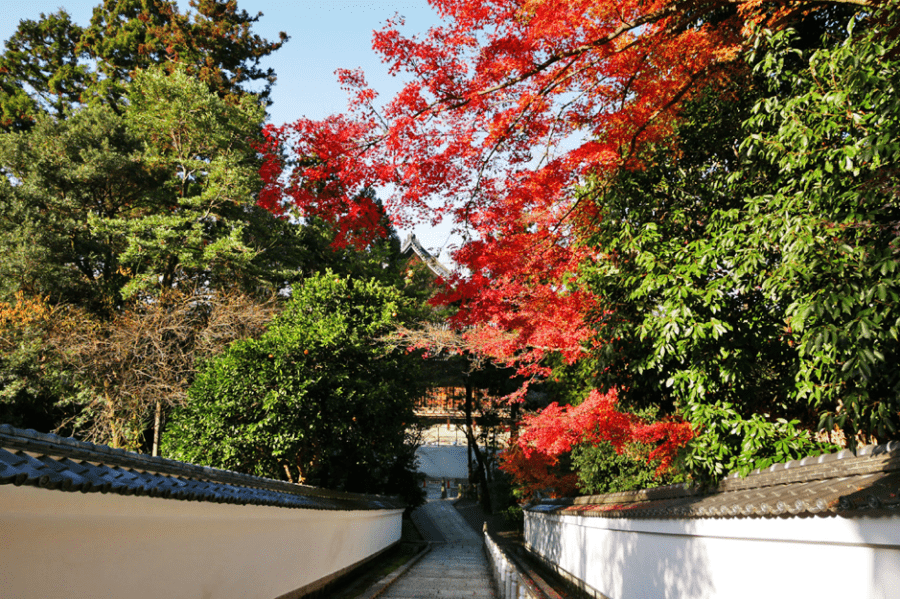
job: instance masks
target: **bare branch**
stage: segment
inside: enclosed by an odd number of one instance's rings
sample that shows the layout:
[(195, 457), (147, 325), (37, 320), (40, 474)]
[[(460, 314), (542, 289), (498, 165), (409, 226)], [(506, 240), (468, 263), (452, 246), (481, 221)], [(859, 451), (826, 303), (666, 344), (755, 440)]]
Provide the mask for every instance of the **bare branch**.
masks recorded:
[[(51, 335), (51, 342), (59, 351), (65, 364), (93, 393), (93, 399), (85, 410), (90, 422), (85, 433), (89, 439), (135, 450), (141, 450), (143, 434), (155, 416), (156, 409), (169, 408), (182, 402), (201, 362), (223, 350), (231, 341), (260, 335), (276, 312), (276, 300), (258, 301), (240, 293), (180, 293), (172, 291), (161, 299), (131, 306), (109, 321), (99, 321), (73, 307), (59, 317)], [(158, 438), (158, 419), (154, 427)]]

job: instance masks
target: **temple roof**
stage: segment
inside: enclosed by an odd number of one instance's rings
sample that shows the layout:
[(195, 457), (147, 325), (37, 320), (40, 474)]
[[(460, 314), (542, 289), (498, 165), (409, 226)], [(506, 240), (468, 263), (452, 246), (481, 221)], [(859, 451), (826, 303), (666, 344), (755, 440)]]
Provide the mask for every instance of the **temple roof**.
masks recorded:
[(423, 247), (414, 234), (410, 233), (401, 246), (401, 257), (409, 257), (415, 254), (436, 276), (447, 279), (451, 276), (451, 271), (434, 257)]

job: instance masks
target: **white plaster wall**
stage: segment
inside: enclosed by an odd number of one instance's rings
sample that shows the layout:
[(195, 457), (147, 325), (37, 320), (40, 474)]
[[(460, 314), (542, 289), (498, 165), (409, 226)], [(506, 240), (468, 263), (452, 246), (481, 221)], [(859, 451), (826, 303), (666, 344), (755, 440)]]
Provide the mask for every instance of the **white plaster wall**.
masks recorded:
[(97, 599), (101, 598), (194, 599), (272, 599), (321, 579), (388, 546), (400, 539), (402, 510), (362, 511), (327, 511), (205, 503), (145, 497), (72, 493), (8, 485), (0, 486), (0, 596), (4, 599)]
[(577, 516), (561, 516), (526, 512), (525, 539), (542, 556), (611, 599), (698, 599), (705, 598), (740, 599), (745, 598), (900, 599), (900, 518), (800, 518), (669, 520), (635, 520)]

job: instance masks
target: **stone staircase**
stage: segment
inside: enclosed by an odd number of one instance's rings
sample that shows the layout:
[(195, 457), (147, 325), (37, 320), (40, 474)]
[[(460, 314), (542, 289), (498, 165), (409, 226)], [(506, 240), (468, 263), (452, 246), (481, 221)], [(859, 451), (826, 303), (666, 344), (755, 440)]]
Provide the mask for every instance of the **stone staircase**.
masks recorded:
[(413, 517), (426, 539), (433, 544), (432, 549), (378, 597), (388, 599), (473, 598), (482, 599), (495, 598), (481, 536), (470, 527), (455, 509), (451, 501), (435, 499), (414, 512)]

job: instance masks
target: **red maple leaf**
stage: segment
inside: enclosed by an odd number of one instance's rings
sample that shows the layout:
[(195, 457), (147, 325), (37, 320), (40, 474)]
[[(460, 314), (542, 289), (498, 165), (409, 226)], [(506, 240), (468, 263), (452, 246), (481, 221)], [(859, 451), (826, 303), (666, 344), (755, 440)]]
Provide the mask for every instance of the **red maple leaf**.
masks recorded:
[(552, 488), (554, 494), (570, 494), (575, 491), (573, 473), (558, 468), (561, 458), (581, 443), (596, 444), (608, 441), (618, 453), (623, 453), (629, 444), (638, 443), (655, 445), (648, 458), (650, 462), (658, 461), (656, 475), (662, 475), (670, 469), (678, 453), (693, 437), (692, 425), (677, 418), (648, 423), (631, 414), (617, 410), (618, 395), (614, 389), (604, 394), (593, 389), (580, 405), (560, 407), (554, 402), (536, 415), (524, 417), (518, 437), (501, 456), (501, 469), (511, 474), (520, 489), (529, 495), (535, 491)]
[[(452, 218), (466, 241), (452, 257), (464, 273), (449, 281), (443, 300), (461, 305), (455, 322), (474, 328), (473, 337), (487, 351), (505, 360), (516, 359), (525, 374), (542, 374), (540, 363), (546, 352), (560, 352), (571, 362), (588, 350), (594, 324), (588, 316), (600, 312), (600, 299), (577, 284), (580, 264), (598, 258), (585, 245), (597, 217), (590, 198), (577, 191), (589, 176), (642, 167), (642, 148), (672, 144), (680, 104), (745, 64), (737, 59), (749, 24), (774, 24), (788, 12), (809, 10), (822, 3), (805, 0), (799, 2), (711, 0), (429, 0), (444, 22), (418, 38), (401, 35), (402, 18), (390, 20), (373, 38), (373, 46), (394, 73), (406, 76), (407, 85), (382, 108), (375, 104), (376, 96), (360, 71), (339, 71), (339, 79), (351, 98), (348, 114), (319, 121), (305, 120), (266, 129), (263, 206), (278, 212), (285, 202), (293, 203), (303, 215), (316, 215), (337, 224), (338, 244), (361, 243), (382, 232), (368, 189), (392, 189), (384, 207), (397, 227)], [(295, 162), (285, 177), (285, 155)]]

